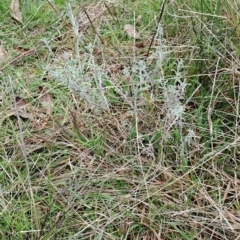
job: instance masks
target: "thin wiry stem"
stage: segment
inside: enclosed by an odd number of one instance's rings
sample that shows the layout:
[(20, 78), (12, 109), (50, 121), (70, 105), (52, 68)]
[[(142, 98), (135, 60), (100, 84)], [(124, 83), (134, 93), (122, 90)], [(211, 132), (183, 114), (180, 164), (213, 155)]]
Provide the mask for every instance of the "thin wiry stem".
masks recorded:
[(37, 211), (35, 202), (34, 197), (31, 181), (30, 174), (30, 170), (28, 160), (28, 156), (27, 151), (25, 145), (24, 135), (23, 132), (22, 123), (18, 112), (16, 99), (15, 96), (15, 92), (14, 94), (12, 79), (10, 75), (8, 75), (9, 80), (11, 88), (14, 106), (16, 113), (20, 135), (20, 143), (19, 145), (22, 151), (25, 163), (27, 175), (27, 179), (29, 187), (30, 193), (31, 201), (33, 208), (34, 215), (33, 218), (34, 218), (37, 230), (41, 229), (40, 228), (39, 223), (37, 217)]
[(158, 19), (156, 29), (155, 27), (154, 33), (151, 40), (147, 53), (147, 56), (149, 56), (150, 51), (155, 37), (157, 33), (158, 26), (162, 18), (164, 12), (165, 4), (165, 0), (162, 5), (161, 11)]

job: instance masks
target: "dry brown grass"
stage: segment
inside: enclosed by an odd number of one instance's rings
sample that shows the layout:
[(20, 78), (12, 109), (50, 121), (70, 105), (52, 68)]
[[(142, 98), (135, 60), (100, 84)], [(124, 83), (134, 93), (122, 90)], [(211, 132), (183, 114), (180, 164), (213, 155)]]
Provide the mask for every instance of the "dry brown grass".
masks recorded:
[[(75, 6), (73, 12), (67, 12), (80, 24), (78, 30), (64, 13), (67, 8), (56, 5), (65, 20), (52, 24), (50, 30), (44, 25), (49, 36), (40, 44), (27, 37), (24, 27), (19, 30), (23, 34), (13, 36), (22, 43), (28, 43), (28, 48), (1, 67), (2, 86), (1, 90), (0, 177), (1, 182), (0, 193), (0, 236), (4, 239), (97, 239), (151, 240), (184, 239), (239, 239), (240, 220), (239, 187), (239, 107), (238, 32), (232, 29), (238, 29), (238, 3), (234, 1), (203, 3), (193, 2), (187, 6), (181, 1), (172, 1), (166, 4), (162, 25), (164, 35), (153, 42), (150, 56), (146, 56), (158, 15), (157, 2), (140, 1), (111, 3), (100, 1)], [(123, 31), (125, 24), (132, 24), (139, 14), (143, 18), (137, 27), (141, 40), (129, 39)], [(47, 103), (54, 107), (53, 112), (47, 112), (42, 103), (44, 94), (48, 94)], [(183, 107), (183, 115), (173, 110), (173, 105)], [(72, 92), (67, 81), (66, 76), (76, 84)], [(183, 68), (178, 71), (178, 59), (183, 59)], [(13, 51), (14, 44), (8, 43), (6, 49)], [(102, 92), (108, 105), (103, 109)], [(165, 60), (158, 62), (165, 51)], [(103, 83), (97, 82), (100, 72)], [(19, 109), (19, 99), (25, 103)], [(8, 29), (4, 29), (6, 36), (10, 34)], [(88, 91), (83, 96), (85, 85)], [(54, 34), (53, 29), (61, 29)], [(141, 60), (146, 65), (138, 65)], [(129, 67), (129, 75), (124, 71)], [(45, 91), (39, 93), (39, 87)], [(67, 51), (68, 58), (63, 57)], [(76, 70), (82, 68), (81, 74)]]

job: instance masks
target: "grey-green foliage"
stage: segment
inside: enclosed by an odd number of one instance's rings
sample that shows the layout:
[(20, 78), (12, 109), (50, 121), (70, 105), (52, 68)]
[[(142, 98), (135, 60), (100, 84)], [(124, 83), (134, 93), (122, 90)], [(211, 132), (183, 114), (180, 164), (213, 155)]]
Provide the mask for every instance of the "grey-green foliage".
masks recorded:
[[(68, 16), (72, 25), (72, 29), (75, 36), (76, 41), (75, 46), (75, 52), (64, 52), (62, 56), (58, 56), (53, 59), (53, 65), (47, 67), (48, 74), (52, 77), (66, 86), (72, 91), (78, 95), (81, 99), (87, 102), (90, 108), (97, 112), (109, 109), (109, 104), (105, 96), (104, 91), (104, 80), (108, 78), (106, 72), (103, 67), (95, 62), (95, 58), (93, 52), (93, 45), (94, 44), (90, 43), (85, 47), (82, 40), (82, 35), (79, 31), (79, 27), (77, 22), (73, 14), (70, 4), (67, 4), (67, 8)], [(46, 46), (49, 48), (49, 44), (45, 42)]]
[(163, 108), (168, 114), (170, 122), (176, 121), (180, 124), (182, 124), (182, 120), (184, 120), (183, 116), (185, 108), (183, 102), (184, 102), (186, 87), (187, 85), (184, 77), (183, 76), (182, 70), (183, 66), (183, 62), (181, 59), (177, 64), (177, 69), (175, 73), (174, 80), (174, 84), (164, 84), (163, 86), (164, 106)]
[(107, 77), (101, 66), (99, 66), (95, 63), (95, 59), (92, 52), (93, 50), (92, 43), (87, 46), (88, 51), (83, 54), (80, 59), (73, 57), (73, 54), (66, 52), (59, 58), (54, 59), (54, 67), (48, 67), (48, 72), (50, 76), (67, 86), (70, 90), (77, 94), (81, 99), (86, 101), (92, 109), (96, 111), (105, 110), (109, 109), (109, 104), (104, 94), (104, 89), (103, 82)]
[[(164, 112), (166, 123), (167, 121), (168, 126), (177, 125), (181, 127), (183, 125), (185, 106), (184, 107), (185, 97), (185, 93), (187, 84), (184, 75), (184, 69), (183, 62), (181, 59), (175, 63), (176, 70), (172, 70), (176, 74), (172, 76), (164, 76), (164, 69), (169, 58), (170, 53), (169, 48), (163, 38), (163, 31), (161, 25), (159, 25), (157, 30), (155, 43), (156, 45), (155, 51), (150, 55), (149, 59), (155, 61), (155, 67), (149, 66), (146, 61), (141, 60), (135, 63), (131, 69), (129, 67), (125, 67), (123, 73), (125, 76), (132, 79), (132, 85), (134, 96), (140, 100), (142, 92), (155, 89), (158, 92), (162, 92), (163, 101), (163, 105), (162, 110)], [(150, 71), (150, 67), (152, 68)]]
[[(154, 89), (159, 89), (162, 91), (163, 101), (164, 102), (162, 110), (164, 111), (166, 117), (167, 127), (171, 126), (176, 123), (181, 127), (183, 123), (185, 88), (186, 90), (186, 82), (183, 73), (183, 61), (181, 60), (176, 63), (176, 67), (175, 76), (171, 76), (175, 80), (173, 84), (168, 83), (169, 76), (164, 76), (163, 68), (167, 61), (170, 51), (163, 37), (163, 31), (161, 25), (159, 25), (157, 31), (155, 43), (157, 47), (149, 57), (150, 61), (155, 60), (155, 68), (148, 64), (146, 60), (135, 61), (132, 67), (125, 66), (121, 74), (131, 80), (130, 85), (135, 101), (139, 102), (144, 101), (142, 93)], [(82, 36), (78, 35), (76, 37), (77, 46), (76, 44), (75, 53), (66, 52), (61, 56), (56, 57), (53, 61), (54, 62), (53, 66), (48, 67), (48, 72), (51, 77), (62, 83), (88, 103), (89, 107), (97, 111), (108, 110), (110, 104), (106, 96), (107, 93), (104, 81), (106, 80), (116, 87), (116, 92), (121, 95), (123, 99), (127, 100), (127, 97), (123, 88), (120, 84), (116, 84), (115, 80), (109, 78), (106, 70), (103, 65), (100, 65), (96, 62), (93, 51), (93, 44), (91, 43), (84, 47), (84, 53), (79, 54), (80, 50), (79, 47)], [(74, 31), (76, 35), (78, 33)]]

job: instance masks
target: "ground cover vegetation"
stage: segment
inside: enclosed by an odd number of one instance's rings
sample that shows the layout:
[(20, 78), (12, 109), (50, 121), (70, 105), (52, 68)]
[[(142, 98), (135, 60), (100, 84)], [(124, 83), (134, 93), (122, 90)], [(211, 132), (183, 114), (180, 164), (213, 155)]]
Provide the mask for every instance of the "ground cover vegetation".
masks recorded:
[(240, 50), (239, 1), (233, 0), (166, 1), (148, 0), (129, 1), (121, 0), (83, 0), (75, 1), (53, 0), (22, 0), (18, 9), (17, 1), (1, 0), (0, 5), (0, 112), (0, 239), (120, 239), (124, 240), (145, 239), (207, 239), (239, 239), (240, 227), (240, 202), (239, 198), (240, 182), (239, 92), (240, 70), (239, 60)]

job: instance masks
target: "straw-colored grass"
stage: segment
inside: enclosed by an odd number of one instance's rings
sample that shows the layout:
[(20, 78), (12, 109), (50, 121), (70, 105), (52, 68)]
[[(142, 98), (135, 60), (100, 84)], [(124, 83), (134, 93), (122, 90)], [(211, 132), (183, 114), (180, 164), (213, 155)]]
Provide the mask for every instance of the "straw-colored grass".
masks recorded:
[[(6, 55), (0, 67), (1, 124), (0, 141), (0, 239), (120, 239), (124, 240), (211, 239), (239, 240), (240, 218), (239, 187), (240, 182), (239, 161), (240, 157), (239, 114), (239, 74), (239, 3), (233, 0), (193, 1), (165, 1), (165, 5), (154, 0), (130, 1), (25, 1), (20, 4), (24, 24), (14, 21), (9, 14), (10, 0), (0, 2), (0, 44)], [(139, 36), (123, 30), (128, 23)]]

